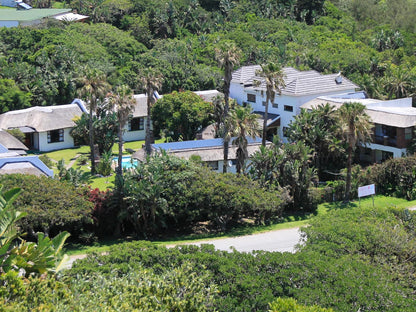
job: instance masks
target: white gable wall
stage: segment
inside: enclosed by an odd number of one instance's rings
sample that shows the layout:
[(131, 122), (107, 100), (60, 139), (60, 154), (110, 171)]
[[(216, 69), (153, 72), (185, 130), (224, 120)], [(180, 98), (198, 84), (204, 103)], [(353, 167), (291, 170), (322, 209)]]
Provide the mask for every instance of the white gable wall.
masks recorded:
[(61, 142), (48, 143), (48, 137), (47, 132), (42, 132), (38, 133), (39, 137), (38, 142), (38, 147), (35, 146), (39, 151), (44, 152), (63, 149), (72, 148), (74, 147), (74, 142), (73, 138), (70, 134), (70, 132), (72, 128), (65, 128), (64, 131), (64, 140), (65, 141)]

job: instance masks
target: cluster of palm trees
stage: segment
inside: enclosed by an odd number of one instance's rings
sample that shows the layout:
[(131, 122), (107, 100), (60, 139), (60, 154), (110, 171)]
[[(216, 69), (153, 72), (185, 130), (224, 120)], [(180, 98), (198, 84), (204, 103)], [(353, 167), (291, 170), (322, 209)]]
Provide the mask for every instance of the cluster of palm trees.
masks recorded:
[[(216, 51), (216, 58), (224, 71), (223, 91), (224, 95), (223, 101), (216, 101), (218, 118), (217, 123), (217, 135), (223, 138), (224, 152), (223, 173), (227, 173), (229, 146), (230, 142), (237, 147), (237, 174), (244, 172), (245, 162), (249, 155), (247, 150), (248, 142), (248, 137), (255, 138), (262, 134), (262, 146), (266, 146), (268, 110), (269, 103), (274, 101), (276, 94), (280, 94), (285, 85), (284, 78), (284, 72), (279, 64), (271, 63), (261, 65), (261, 69), (255, 75), (260, 78), (253, 83), (258, 86), (264, 84), (266, 88), (266, 101), (262, 132), (258, 120), (259, 116), (252, 113), (251, 107), (242, 107), (237, 105), (231, 110), (229, 96), (233, 70), (239, 63), (241, 52), (232, 41), (224, 41)], [(106, 101), (110, 108), (116, 112), (118, 120), (118, 130), (119, 148), (118, 167), (116, 172), (118, 176), (122, 176), (122, 157), (123, 143), (122, 132), (134, 108), (135, 102), (131, 89), (126, 86), (119, 86), (112, 91), (103, 73), (93, 69), (89, 69), (81, 80), (80, 95), (87, 100), (89, 108), (89, 128), (92, 129), (92, 117), (95, 113), (100, 102)], [(365, 107), (358, 103), (346, 103), (339, 109), (340, 131), (347, 146), (347, 155), (346, 200), (348, 200), (351, 186), (351, 170), (353, 153), (358, 143), (367, 142), (370, 137), (371, 123), (364, 111)], [(154, 92), (160, 88), (163, 80), (162, 75), (153, 69), (154, 68), (145, 69), (138, 81), (140, 87), (146, 91), (147, 96), (147, 112), (145, 146), (146, 153), (149, 155), (151, 151), (151, 144), (154, 140), (151, 125), (151, 107), (155, 101)], [(94, 132), (89, 130), (89, 140), (91, 152), (91, 173), (95, 174), (96, 170), (95, 165)]]
[[(136, 102), (133, 96), (132, 90), (126, 85), (118, 86), (112, 90), (111, 86), (108, 82), (104, 73), (95, 69), (87, 68), (84, 75), (79, 82), (81, 86), (79, 90), (79, 95), (86, 100), (89, 110), (89, 139), (91, 167), (91, 174), (96, 174), (96, 150), (94, 146), (95, 141), (93, 128), (93, 115), (96, 114), (98, 105), (107, 105), (108, 110), (112, 110), (116, 113), (118, 121), (118, 133), (119, 147), (118, 166), (116, 172), (117, 176), (122, 176), (122, 165), (123, 139), (123, 129), (128, 121), (130, 116), (134, 109)], [(154, 92), (160, 88), (162, 81), (162, 76), (152, 68), (143, 71), (140, 79), (138, 79), (139, 88), (145, 89), (147, 96), (147, 110), (148, 114), (146, 128), (146, 133), (145, 142), (146, 152), (150, 155), (150, 146), (154, 139), (151, 130), (151, 125), (150, 114), (151, 106), (155, 101)]]

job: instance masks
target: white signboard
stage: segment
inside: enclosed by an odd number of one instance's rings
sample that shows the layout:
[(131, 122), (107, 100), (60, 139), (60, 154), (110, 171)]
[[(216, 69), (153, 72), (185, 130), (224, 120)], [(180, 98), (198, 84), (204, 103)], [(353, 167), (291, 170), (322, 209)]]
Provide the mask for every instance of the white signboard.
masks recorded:
[(375, 186), (376, 185), (373, 184), (364, 186), (358, 188), (358, 197), (363, 197), (376, 194), (375, 193)]

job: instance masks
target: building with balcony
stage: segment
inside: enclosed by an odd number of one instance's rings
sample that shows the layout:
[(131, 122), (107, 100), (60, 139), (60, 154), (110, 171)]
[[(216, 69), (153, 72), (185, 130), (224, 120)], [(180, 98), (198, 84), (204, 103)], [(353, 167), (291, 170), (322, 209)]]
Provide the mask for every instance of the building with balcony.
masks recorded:
[(416, 124), (416, 108), (412, 107), (412, 98), (408, 98), (385, 101), (367, 98), (365, 92), (355, 92), (357, 93), (345, 94), (328, 97), (319, 97), (302, 105), (301, 108), (308, 109), (312, 109), (319, 105), (329, 104), (337, 109), (343, 104), (349, 102), (357, 102), (366, 106), (366, 111), (374, 125), (373, 129), (372, 142), (367, 144), (367, 146), (360, 148), (361, 152), (360, 157), (361, 161), (368, 163), (378, 163), (390, 158), (397, 158), (407, 153), (407, 149), (414, 137), (414, 131)]
[[(338, 73), (325, 75), (313, 70), (307, 71), (300, 71), (290, 67), (283, 68), (285, 85), (280, 95), (276, 94), (274, 102), (269, 105), (268, 113), (272, 115), (272, 119), (268, 121), (268, 139), (272, 139), (273, 134), (278, 134), (283, 141), (287, 142), (285, 135), (286, 129), (295, 116), (299, 114), (303, 104), (320, 96), (330, 96), (338, 94), (355, 92), (359, 87)], [(230, 97), (236, 100), (239, 105), (251, 105), (254, 113), (264, 115), (266, 100), (266, 86), (264, 78), (260, 77), (257, 72), (261, 71), (261, 65), (253, 65), (251, 66), (244, 66), (235, 71), (232, 76), (232, 80), (230, 86)]]

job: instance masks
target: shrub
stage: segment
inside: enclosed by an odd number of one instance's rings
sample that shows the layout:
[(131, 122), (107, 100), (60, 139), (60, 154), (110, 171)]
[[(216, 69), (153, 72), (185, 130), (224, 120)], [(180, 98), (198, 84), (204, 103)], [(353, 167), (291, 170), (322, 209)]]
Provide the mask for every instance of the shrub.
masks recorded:
[(48, 155), (44, 154), (43, 154), (39, 156), (39, 158), (48, 168), (52, 168), (53, 167), (53, 163), (51, 159)]
[(80, 235), (84, 232), (91, 232), (92, 221), (91, 216), (93, 205), (87, 198), (88, 193), (88, 189), (84, 188), (76, 188), (71, 184), (43, 176), (39, 177), (32, 175), (12, 174), (14, 175), (0, 175), (0, 183), (7, 189), (17, 187), (21, 188), (22, 192), (20, 196), (15, 200), (14, 205), (19, 211), (26, 212), (27, 216), (18, 223), (22, 230), (27, 233), (30, 239), (34, 239), (37, 237), (36, 232), (43, 232), (50, 236), (54, 236), (63, 231), (68, 231), (71, 235), (71, 240), (79, 240)]
[[(285, 202), (288, 197), (285, 191), (264, 190), (255, 182), (246, 177), (229, 174), (225, 175), (214, 172), (205, 167), (193, 162), (180, 159), (166, 154), (151, 157), (148, 162), (140, 164), (136, 169), (126, 174), (121, 195), (118, 190), (113, 195), (119, 202), (120, 216), (125, 216), (124, 223), (132, 227), (137, 235), (156, 235), (166, 231), (185, 231), (190, 229), (199, 222), (208, 222), (220, 230), (224, 230), (239, 221), (244, 217), (252, 218), (258, 223), (268, 222), (273, 218), (281, 216)], [(119, 199), (120, 194), (123, 200)]]
[(381, 164), (377, 164), (370, 167), (363, 173), (362, 178), (366, 184), (375, 184), (377, 193), (380, 194), (405, 198), (409, 200), (413, 200), (416, 199), (416, 155), (390, 159)]

